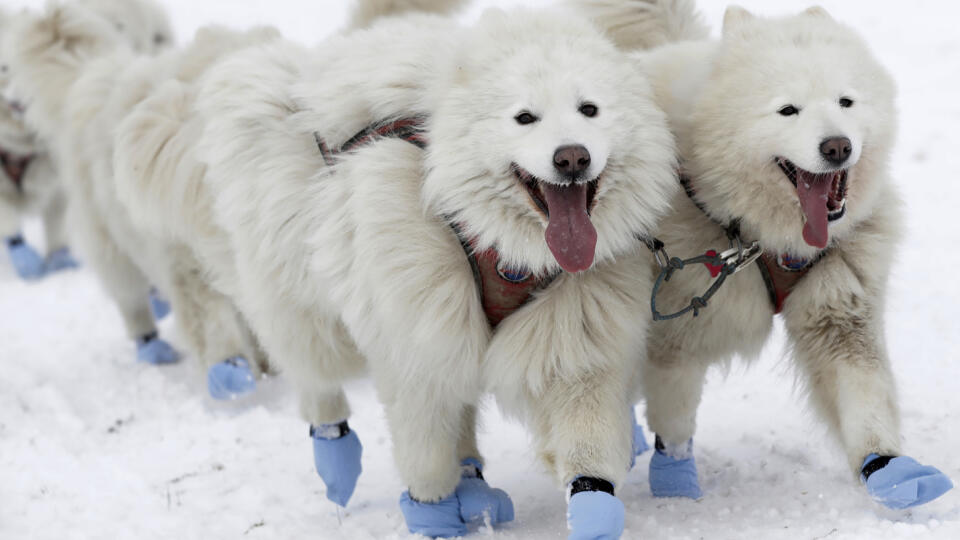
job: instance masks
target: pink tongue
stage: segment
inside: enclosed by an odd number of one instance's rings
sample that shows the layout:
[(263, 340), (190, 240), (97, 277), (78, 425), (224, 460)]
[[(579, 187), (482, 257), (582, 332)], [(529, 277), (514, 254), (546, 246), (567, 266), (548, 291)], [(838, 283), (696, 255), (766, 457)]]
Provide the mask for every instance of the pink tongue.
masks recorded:
[(593, 264), (597, 239), (597, 233), (590, 220), (587, 210), (587, 185), (583, 184), (566, 187), (561, 187), (541, 182), (541, 187), (545, 197), (549, 213), (549, 223), (545, 236), (547, 244), (560, 266), (567, 272), (574, 273), (586, 270)]
[(826, 248), (829, 238), (828, 228), (829, 226), (827, 205), (832, 184), (832, 175), (814, 175), (798, 170), (797, 179), (797, 189), (802, 210), (806, 218), (803, 233), (804, 240), (810, 245), (821, 249)]

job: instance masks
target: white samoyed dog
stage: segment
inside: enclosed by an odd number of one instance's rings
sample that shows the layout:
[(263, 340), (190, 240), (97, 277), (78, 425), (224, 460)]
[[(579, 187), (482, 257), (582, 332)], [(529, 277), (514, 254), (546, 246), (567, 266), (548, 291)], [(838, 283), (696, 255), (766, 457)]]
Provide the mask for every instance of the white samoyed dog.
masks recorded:
[(51, 5), (45, 12), (25, 19), (13, 31), (12, 59), (14, 87), (26, 97), (26, 118), (32, 120), (41, 137), (52, 142), (70, 199), (69, 223), (80, 249), (121, 311), (129, 336), (136, 340), (138, 359), (152, 363), (174, 362), (178, 355), (157, 333), (147, 294), (153, 284), (170, 295), (180, 329), (192, 351), (207, 368), (211, 395), (226, 399), (253, 390), (258, 372), (265, 365), (254, 341), (229, 299), (210, 287), (192, 250), (161, 234), (139, 228), (117, 197), (118, 185), (125, 181), (113, 173), (113, 131), (130, 109), (165, 79), (193, 80), (219, 56), (246, 46), (274, 39), (278, 34), (270, 29), (241, 33), (217, 29), (202, 30), (187, 49), (155, 55), (144, 54), (126, 44), (123, 34), (115, 31), (113, 24), (80, 4)]
[[(850, 466), (875, 499), (899, 509), (932, 500), (950, 488), (951, 482), (938, 471), (902, 455), (899, 408), (883, 334), (886, 285), (902, 230), (901, 202), (888, 169), (897, 127), (894, 81), (858, 35), (817, 6), (797, 15), (777, 18), (758, 17), (739, 7), (728, 8), (720, 41), (706, 40), (707, 31), (690, 0), (576, 0), (625, 49), (673, 43), (635, 56), (636, 69), (651, 76), (659, 104), (666, 110), (679, 144), (684, 188), (657, 234), (671, 254), (689, 257), (733, 249), (733, 258), (675, 270), (656, 298), (658, 310), (665, 314), (687, 307), (699, 313), (653, 324), (640, 379), (646, 401), (649, 426), (656, 432), (658, 450), (651, 461), (650, 480), (654, 495), (700, 497), (691, 445), (706, 369), (736, 357), (755, 358), (770, 336), (774, 315), (781, 313), (789, 335), (792, 359), (811, 401), (843, 447)], [(727, 280), (705, 308), (701, 300), (720, 273)], [(744, 271), (727, 277), (727, 271), (739, 267)]]
[(623, 505), (612, 495), (632, 462), (629, 383), (644, 347), (651, 273), (644, 242), (677, 189), (675, 150), (663, 113), (654, 104), (648, 83), (612, 44), (581, 18), (550, 11), (488, 12), (474, 27), (464, 28), (445, 18), (414, 14), (330, 39), (311, 51), (289, 43), (247, 49), (220, 62), (194, 85), (168, 82), (135, 109), (118, 130), (117, 172), (137, 178), (121, 196), (134, 215), (151, 228), (170, 230), (199, 251), (224, 292), (234, 297), (266, 351), (299, 388), (302, 416), (311, 424), (317, 468), (333, 501), (346, 505), (360, 472), (360, 442), (347, 423), (349, 407), (340, 383), (369, 371), (384, 403), (401, 477), (409, 488), (400, 501), (410, 530), (439, 537), (464, 534), (467, 523), (486, 514), (493, 523), (513, 519), (512, 506), (504, 493), (485, 485), (475, 431), (475, 405), (484, 389), (494, 393), (505, 410), (527, 421), (543, 460), (570, 491), (569, 518), (573, 538), (614, 538), (622, 531)]

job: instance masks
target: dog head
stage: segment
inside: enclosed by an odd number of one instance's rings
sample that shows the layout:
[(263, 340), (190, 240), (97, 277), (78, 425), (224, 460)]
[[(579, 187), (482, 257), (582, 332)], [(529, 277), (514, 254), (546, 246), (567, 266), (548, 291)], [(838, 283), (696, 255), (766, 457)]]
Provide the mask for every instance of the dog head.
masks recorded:
[(610, 43), (582, 19), (558, 13), (521, 10), (509, 13), (489, 11), (465, 38), (430, 124), (430, 143), (424, 192), (427, 204), (434, 212), (458, 223), (481, 249), (495, 246), (508, 263), (540, 273), (562, 268), (570, 273), (586, 270), (596, 262), (636, 247), (635, 235), (649, 232), (665, 209), (674, 184), (674, 145), (662, 112), (653, 103), (648, 83)]
[(883, 181), (896, 127), (894, 82), (853, 30), (833, 20), (822, 8), (813, 8), (796, 16), (774, 19), (757, 17), (739, 7), (729, 8), (725, 19), (722, 43), (706, 88), (692, 115), (693, 146), (685, 150), (689, 172), (695, 180), (698, 197), (716, 219), (742, 219), (743, 226), (766, 247), (808, 256), (826, 247), (831, 239), (843, 235), (855, 222), (870, 214), (879, 183)]
[(80, 4), (107, 20), (123, 38), (136, 52), (148, 54), (155, 54), (167, 48), (173, 44), (174, 36), (168, 16), (164, 9), (157, 3), (152, 0), (79, 0)]

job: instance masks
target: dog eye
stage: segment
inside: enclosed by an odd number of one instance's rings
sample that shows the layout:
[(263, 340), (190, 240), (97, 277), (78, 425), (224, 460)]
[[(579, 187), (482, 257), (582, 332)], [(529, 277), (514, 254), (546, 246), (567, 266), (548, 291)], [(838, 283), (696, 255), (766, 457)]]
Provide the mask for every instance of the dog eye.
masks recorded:
[(521, 125), (527, 125), (535, 123), (539, 120), (536, 116), (529, 112), (522, 112), (515, 117), (516, 122)]
[(841, 107), (845, 108), (849, 108), (853, 106), (855, 102), (851, 99), (845, 97), (840, 99), (839, 103)]
[(801, 112), (798, 108), (792, 105), (787, 105), (780, 109), (778, 113), (783, 116), (790, 116), (797, 115)]
[(581, 105), (579, 109), (580, 113), (589, 118), (595, 117), (598, 113), (598, 107), (591, 103), (586, 103)]

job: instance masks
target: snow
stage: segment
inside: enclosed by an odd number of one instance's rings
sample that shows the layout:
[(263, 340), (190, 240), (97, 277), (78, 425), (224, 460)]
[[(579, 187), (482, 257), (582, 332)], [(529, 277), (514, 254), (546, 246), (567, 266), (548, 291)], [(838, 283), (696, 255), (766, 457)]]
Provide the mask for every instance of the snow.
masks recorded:
[[(4, 256), (0, 261), (0, 539), (170, 538), (409, 539), (396, 503), (403, 486), (394, 470), (383, 415), (369, 383), (361, 381), (348, 388), (355, 414), (351, 420), (365, 446), (364, 471), (349, 509), (340, 511), (324, 497), (324, 487), (314, 471), (307, 426), (298, 418), (290, 385), (281, 377), (263, 382), (253, 398), (226, 405), (207, 398), (203, 376), (191, 361), (164, 368), (135, 364), (133, 345), (125, 339), (119, 318), (88, 270), (60, 275), (35, 285), (18, 282)], [(960, 76), (960, 38), (954, 28), (960, 4), (938, 0), (917, 0), (909, 4), (863, 0), (820, 0), (824, 8), (862, 32), (901, 84), (902, 133), (893, 165), (909, 208), (908, 244), (901, 250), (888, 304), (888, 345), (900, 387), (906, 452), (960, 480), (960, 373), (956, 267), (960, 267), (956, 218), (960, 187), (953, 177), (960, 168), (960, 102), (955, 95)], [(647, 489), (646, 454), (618, 492), (627, 506), (627, 538), (742, 539), (960, 538), (960, 491), (908, 513), (887, 511), (870, 502), (848, 471), (843, 457), (795, 391), (780, 331), (755, 365), (712, 374), (700, 409), (697, 454), (705, 497), (702, 501), (654, 500)], [(565, 538), (563, 493), (537, 464), (524, 428), (501, 418), (488, 402), (480, 442), (487, 459), (486, 478), (512, 495), (517, 511), (517, 522), (497, 531), (481, 530), (478, 535), (507, 539)], [(213, 21), (239, 26), (271, 22), (302, 42), (315, 42), (344, 23), (347, 2), (287, 0), (167, 0), (182, 41), (198, 26)], [(807, 6), (796, 0), (740, 0), (740, 4), (763, 13), (788, 13)], [(699, 0), (715, 27), (719, 25), (725, 2)], [(41, 5), (41, 0), (3, 0), (6, 6)], [(30, 224), (28, 237), (38, 238), (37, 224)], [(482, 4), (521, 4), (504, 0)], [(171, 335), (170, 320), (161, 329)]]

